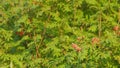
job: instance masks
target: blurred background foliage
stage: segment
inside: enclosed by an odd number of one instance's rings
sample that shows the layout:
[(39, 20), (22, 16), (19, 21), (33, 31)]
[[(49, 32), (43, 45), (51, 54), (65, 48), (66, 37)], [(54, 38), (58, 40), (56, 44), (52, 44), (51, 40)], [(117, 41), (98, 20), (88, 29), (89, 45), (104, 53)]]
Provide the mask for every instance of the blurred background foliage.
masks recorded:
[[(0, 68), (105, 68), (119, 68), (120, 66), (120, 0), (0, 0)], [(75, 48), (72, 47), (72, 43), (76, 43), (75, 44), (79, 49), (79, 51), (76, 51)]]

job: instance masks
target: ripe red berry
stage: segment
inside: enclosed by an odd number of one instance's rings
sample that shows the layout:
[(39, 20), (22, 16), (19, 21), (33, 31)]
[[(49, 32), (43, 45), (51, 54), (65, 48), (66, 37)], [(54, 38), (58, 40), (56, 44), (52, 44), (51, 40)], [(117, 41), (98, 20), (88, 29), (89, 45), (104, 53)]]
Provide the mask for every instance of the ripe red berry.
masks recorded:
[(73, 43), (72, 42), (72, 47), (78, 52), (82, 51), (81, 50), (81, 49), (77, 44)]
[(99, 42), (99, 38), (95, 37), (93, 38), (92, 39), (92, 44), (98, 44)]
[(78, 47), (76, 48), (77, 52), (80, 52), (82, 50), (80, 49), (82, 48)]
[(22, 31), (18, 32), (16, 32), (17, 35), (22, 36), (24, 35), (24, 32)]
[(72, 46), (73, 48), (77, 48), (77, 44), (73, 43), (72, 42)]
[(113, 29), (114, 31), (118, 31), (119, 30), (119, 26), (114, 26)]
[(19, 33), (20, 36), (23, 36), (24, 34), (23, 30), (22, 32), (21, 30)]

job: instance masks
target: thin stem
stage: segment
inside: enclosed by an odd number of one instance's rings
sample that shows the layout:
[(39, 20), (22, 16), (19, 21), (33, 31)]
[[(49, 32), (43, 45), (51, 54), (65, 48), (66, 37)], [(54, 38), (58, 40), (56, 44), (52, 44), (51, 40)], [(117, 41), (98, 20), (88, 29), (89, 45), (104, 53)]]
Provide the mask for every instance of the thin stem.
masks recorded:
[(120, 9), (119, 7), (118, 18), (118, 24), (120, 24)]
[(40, 42), (38, 46), (36, 46), (36, 57), (39, 58), (40, 56), (39, 51), (40, 45), (44, 44), (43, 43), (43, 41), (45, 37), (46, 29), (47, 23), (48, 23), (50, 19), (50, 15), (48, 15), (48, 18), (44, 25), (44, 29), (41, 36), (42, 37)]
[(102, 12), (100, 10), (99, 20), (98, 25), (99, 32), (98, 33), (100, 39), (101, 36), (101, 26), (102, 16)]
[(73, 4), (73, 23), (75, 23), (75, 19), (76, 13), (76, 6), (74, 1)]

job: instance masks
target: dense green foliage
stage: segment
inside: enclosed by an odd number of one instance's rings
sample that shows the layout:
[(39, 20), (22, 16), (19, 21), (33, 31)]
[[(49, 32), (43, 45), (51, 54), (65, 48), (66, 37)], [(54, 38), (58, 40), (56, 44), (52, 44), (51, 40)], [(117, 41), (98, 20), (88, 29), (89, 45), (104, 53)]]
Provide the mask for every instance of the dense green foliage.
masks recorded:
[(120, 0), (0, 0), (0, 68), (120, 68)]

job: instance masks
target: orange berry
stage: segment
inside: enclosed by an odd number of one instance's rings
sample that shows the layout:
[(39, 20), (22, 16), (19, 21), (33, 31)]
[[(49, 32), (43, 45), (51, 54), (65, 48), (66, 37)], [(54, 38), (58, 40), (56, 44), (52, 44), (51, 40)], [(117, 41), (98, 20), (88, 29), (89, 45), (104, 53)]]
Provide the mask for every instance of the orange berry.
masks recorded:
[(72, 47), (78, 52), (82, 51), (81, 50), (81, 49), (77, 44), (73, 43), (72, 42)]
[(77, 48), (78, 45), (74, 43), (72, 43), (72, 47), (75, 48)]
[(17, 35), (22, 36), (24, 35), (24, 32), (22, 31), (18, 32), (16, 32)]
[(119, 30), (119, 26), (114, 26), (113, 29), (114, 31), (118, 31)]
[(24, 34), (24, 32), (22, 31), (18, 33), (20, 34), (18, 35), (23, 36)]
[(82, 50), (80, 49), (82, 48), (78, 47), (76, 48), (77, 52), (80, 52)]
[(92, 44), (98, 44), (99, 42), (99, 38), (95, 37), (93, 38), (92, 39)]

